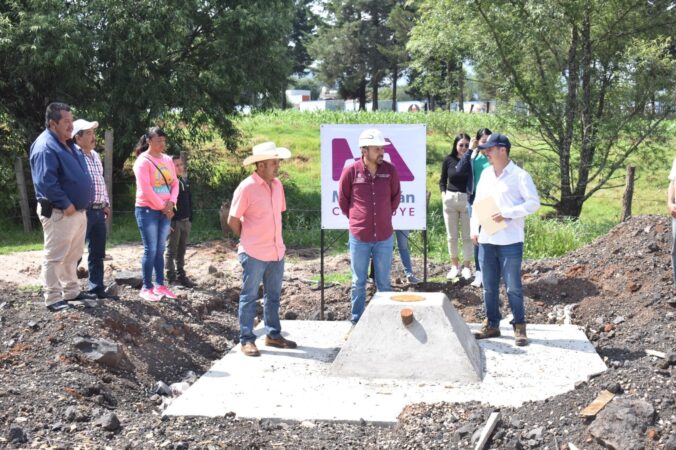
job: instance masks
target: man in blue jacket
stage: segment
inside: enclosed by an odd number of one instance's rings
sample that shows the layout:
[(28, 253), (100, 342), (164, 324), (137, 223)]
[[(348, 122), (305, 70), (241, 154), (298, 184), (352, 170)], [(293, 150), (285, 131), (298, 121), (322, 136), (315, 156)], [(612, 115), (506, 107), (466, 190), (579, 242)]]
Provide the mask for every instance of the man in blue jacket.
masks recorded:
[(82, 256), (87, 223), (86, 211), (92, 200), (93, 186), (83, 156), (74, 145), (71, 139), (73, 128), (73, 117), (69, 106), (63, 103), (52, 103), (47, 106), (45, 117), (46, 128), (32, 144), (30, 152), (30, 162), (32, 177), (38, 203), (37, 212), (43, 227), (44, 239), (44, 256), (41, 276), (43, 284), (45, 304), (52, 312), (70, 307), (67, 301), (97, 298), (94, 294), (81, 292), (76, 271), (76, 263)]

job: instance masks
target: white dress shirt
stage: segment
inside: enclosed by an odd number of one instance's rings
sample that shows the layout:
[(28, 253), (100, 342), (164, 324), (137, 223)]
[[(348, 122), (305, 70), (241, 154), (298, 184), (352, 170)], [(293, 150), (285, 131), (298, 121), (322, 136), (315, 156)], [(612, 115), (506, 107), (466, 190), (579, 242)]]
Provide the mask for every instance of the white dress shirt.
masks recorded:
[(490, 196), (494, 199), (507, 226), (503, 229), (491, 235), (483, 230), (479, 231), (479, 221), (476, 214), (472, 214), (471, 221), (471, 236), (479, 235), (478, 243), (498, 245), (508, 245), (524, 241), (524, 235), (525, 217), (537, 211), (540, 206), (538, 193), (530, 175), (525, 171), (510, 161), (498, 177), (493, 167), (486, 168), (482, 173), (477, 188), (475, 203), (483, 198)]

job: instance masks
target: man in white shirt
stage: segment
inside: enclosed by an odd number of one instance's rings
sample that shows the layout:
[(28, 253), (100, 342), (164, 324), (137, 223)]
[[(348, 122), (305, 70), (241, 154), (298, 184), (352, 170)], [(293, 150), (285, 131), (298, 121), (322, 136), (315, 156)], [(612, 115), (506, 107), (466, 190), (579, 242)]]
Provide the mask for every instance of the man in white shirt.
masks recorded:
[(511, 323), (514, 327), (515, 343), (519, 346), (527, 345), (525, 314), (521, 277), (521, 267), (523, 251), (525, 217), (537, 211), (540, 205), (538, 194), (531, 177), (527, 172), (514, 164), (509, 157), (511, 143), (505, 135), (493, 133), (485, 143), (479, 146), (491, 164), (491, 168), (485, 169), (478, 184), (474, 206), (487, 197), (492, 197), (499, 211), (493, 214), (490, 220), (505, 224), (504, 228), (489, 235), (486, 225), (480, 228), (479, 216), (473, 212), (471, 219), (471, 236), (475, 245), (479, 245), (479, 261), (482, 269), (484, 302), (487, 318), (482, 328), (475, 336), (479, 339), (501, 336), (499, 326), (501, 318), (499, 295), (499, 284), (501, 275), (505, 282), (509, 304), (513, 317)]

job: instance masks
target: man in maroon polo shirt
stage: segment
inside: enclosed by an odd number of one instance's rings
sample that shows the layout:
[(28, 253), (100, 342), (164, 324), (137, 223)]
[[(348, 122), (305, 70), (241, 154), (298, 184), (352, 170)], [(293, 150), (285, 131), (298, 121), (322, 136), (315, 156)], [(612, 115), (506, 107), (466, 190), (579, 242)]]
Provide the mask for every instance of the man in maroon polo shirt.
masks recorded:
[(359, 145), (362, 155), (360, 159), (343, 170), (339, 182), (339, 205), (342, 212), (349, 218), (349, 240), (352, 276), (352, 287), (351, 294), (352, 312), (351, 321), (356, 324), (365, 309), (365, 289), (370, 260), (373, 259), (377, 291), (389, 291), (393, 246), (393, 236), (392, 217), (400, 202), (400, 181), (395, 167), (384, 160), (384, 148), (387, 144), (381, 132), (376, 129), (366, 129), (359, 136)]

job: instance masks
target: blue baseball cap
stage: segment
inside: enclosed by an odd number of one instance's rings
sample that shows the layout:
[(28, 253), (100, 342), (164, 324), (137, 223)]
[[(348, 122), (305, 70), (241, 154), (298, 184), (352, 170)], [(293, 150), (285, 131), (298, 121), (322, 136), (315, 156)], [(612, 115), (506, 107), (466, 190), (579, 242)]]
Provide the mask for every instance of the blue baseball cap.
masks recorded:
[(500, 146), (508, 148), (506, 149), (511, 149), (511, 144), (509, 140), (505, 135), (497, 133), (492, 133), (489, 137), (486, 143), (479, 145), (478, 149), (484, 150), (496, 146)]

